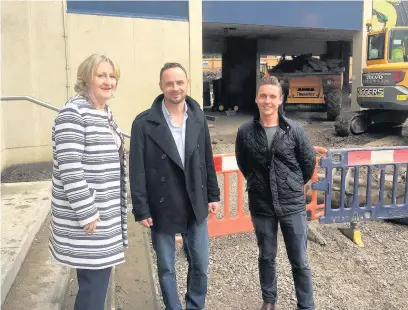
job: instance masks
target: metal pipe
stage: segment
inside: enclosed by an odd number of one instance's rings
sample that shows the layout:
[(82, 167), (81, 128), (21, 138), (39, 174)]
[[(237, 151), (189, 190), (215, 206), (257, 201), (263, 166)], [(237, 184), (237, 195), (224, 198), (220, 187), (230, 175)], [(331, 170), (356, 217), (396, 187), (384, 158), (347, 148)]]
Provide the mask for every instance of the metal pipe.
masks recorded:
[(70, 87), (71, 89), (70, 80), (70, 63), (69, 46), (68, 37), (67, 16), (67, 0), (63, 0), (65, 1), (62, 1), (62, 9), (63, 29), (64, 46), (65, 56), (65, 66), (66, 86), (66, 99), (67, 101), (70, 96)]
[(1, 101), (29, 101), (31, 102), (47, 108), (53, 110), (57, 112), (61, 111), (60, 110), (58, 107), (54, 106), (43, 101), (29, 96), (3, 96), (5, 97), (1, 97)]
[[(57, 112), (61, 111), (60, 110), (59, 108), (46, 102), (33, 97), (27, 96), (3, 96), (0, 98), (2, 102), (3, 101), (28, 101)], [(130, 134), (123, 132), (122, 133), (125, 137), (129, 138), (131, 137)]]

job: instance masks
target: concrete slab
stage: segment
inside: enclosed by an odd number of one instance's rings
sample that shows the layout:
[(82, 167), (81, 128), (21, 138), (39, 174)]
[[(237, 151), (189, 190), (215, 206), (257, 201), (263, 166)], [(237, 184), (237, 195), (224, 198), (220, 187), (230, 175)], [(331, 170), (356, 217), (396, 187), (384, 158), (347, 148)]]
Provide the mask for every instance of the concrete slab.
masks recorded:
[(69, 268), (59, 266), (55, 264), (51, 257), (48, 249), (49, 231), (50, 216), (49, 214), (37, 235), (15, 280), (2, 306), (2, 310), (61, 310), (66, 298), (70, 272)]
[(51, 182), (29, 182), (1, 184), (1, 220), (2, 224), (1, 231), (1, 303), (3, 303), (18, 273), (35, 238), (50, 210)]

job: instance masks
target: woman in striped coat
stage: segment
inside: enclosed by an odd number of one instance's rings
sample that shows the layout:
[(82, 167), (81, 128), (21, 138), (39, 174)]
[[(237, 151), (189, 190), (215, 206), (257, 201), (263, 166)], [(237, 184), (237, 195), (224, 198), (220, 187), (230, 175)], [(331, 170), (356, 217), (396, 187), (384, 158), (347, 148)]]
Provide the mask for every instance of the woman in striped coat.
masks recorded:
[(77, 94), (68, 100), (62, 108), (55, 120), (52, 132), (53, 158), (54, 162), (52, 184), (52, 211), (50, 249), (53, 258), (60, 264), (76, 269), (79, 288), (75, 304), (75, 310), (90, 309), (103, 310), (110, 275), (112, 267), (124, 262), (124, 250), (127, 246), (127, 232), (126, 159), (123, 136), (113, 118), (112, 112), (106, 102), (114, 95), (120, 74), (119, 69), (113, 61), (102, 55), (91, 55), (79, 66), (75, 88)]

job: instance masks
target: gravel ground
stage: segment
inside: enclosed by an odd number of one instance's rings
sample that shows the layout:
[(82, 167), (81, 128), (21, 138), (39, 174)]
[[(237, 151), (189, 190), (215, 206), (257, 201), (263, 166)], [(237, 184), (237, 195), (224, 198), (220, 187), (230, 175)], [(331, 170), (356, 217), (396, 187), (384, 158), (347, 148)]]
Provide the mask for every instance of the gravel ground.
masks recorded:
[(1, 182), (4, 183), (25, 182), (38, 181), (43, 181), (50, 180), (52, 176), (52, 163), (46, 162), (47, 163), (29, 164), (14, 166), (10, 167), (4, 170), (1, 175)]
[[(309, 261), (312, 269), (317, 309), (377, 310), (408, 309), (408, 227), (382, 222), (363, 223), (361, 227), (365, 248), (359, 248), (340, 233), (336, 228), (343, 225), (320, 225), (316, 223), (310, 224), (326, 238), (327, 245), (323, 247), (309, 241)], [(257, 263), (258, 252), (254, 234), (250, 232), (229, 236), (212, 238), (210, 242), (210, 259), (208, 297), (206, 309), (217, 310), (240, 309), (260, 309), (261, 298), (258, 280)], [(408, 141), (382, 134), (373, 134), (340, 138), (333, 135), (334, 131), (330, 122), (325, 122), (324, 117), (318, 115), (311, 119), (299, 119), (299, 123), (303, 125), (314, 145), (326, 147), (357, 147), (365, 144), (374, 145), (408, 145)], [(291, 272), (281, 234), (279, 234), (277, 255), (279, 309), (296, 309), (296, 302), (292, 296), (293, 288)], [(51, 162), (32, 165), (23, 165), (10, 168), (2, 172), (2, 182), (20, 182), (51, 179)], [(179, 244), (176, 253), (176, 267), (181, 301), (186, 288), (187, 263)], [(221, 138), (216, 136), (213, 146), (214, 153), (222, 153), (233, 152), (235, 135), (226, 135)], [(233, 175), (231, 179), (231, 215), (235, 215), (236, 194), (236, 179)], [(219, 181), (220, 188), (224, 188), (221, 175)], [(153, 269), (158, 289), (155, 263)], [(222, 216), (222, 208), (218, 217)], [(130, 300), (135, 296), (128, 296)]]
[[(323, 225), (313, 224), (317, 230), (326, 238), (327, 245), (323, 247), (310, 242), (308, 250), (309, 260), (312, 270), (316, 305), (317, 309), (371, 310), (396, 309), (408, 309), (408, 298), (406, 293), (408, 289), (408, 240), (408, 231), (406, 227), (380, 222), (373, 222), (362, 225), (362, 231), (365, 248), (361, 249), (354, 245), (335, 228), (342, 225)], [(254, 233), (244, 233), (231, 236), (214, 238), (210, 242), (210, 261), (207, 305), (206, 309), (216, 310), (241, 309), (260, 309), (261, 298), (258, 280), (257, 261), (258, 252)], [(277, 257), (279, 309), (296, 309), (296, 304), (291, 295), (293, 287), (290, 266), (287, 259), (282, 237), (279, 232)], [(178, 246), (176, 254), (176, 266), (178, 281), (178, 286), (181, 300), (185, 291), (187, 264), (180, 246)]]
[[(309, 260), (312, 270), (316, 305), (317, 309), (372, 310), (408, 309), (408, 231), (408, 227), (381, 221), (364, 223), (361, 226), (362, 236), (365, 248), (358, 248), (336, 228), (348, 226), (344, 224), (320, 225), (317, 221), (310, 223), (326, 240), (328, 244), (324, 247), (310, 241), (308, 250)], [(210, 239), (210, 260), (207, 304), (206, 309), (216, 310), (241, 309), (259, 309), (262, 303), (257, 264), (258, 251), (255, 237), (253, 232)], [(368, 143), (372, 146), (376, 145), (376, 141), (381, 141), (380, 145), (405, 145), (406, 141), (384, 134), (374, 134), (339, 138), (333, 136), (334, 131), (329, 124), (318, 124), (307, 121), (300, 121), (304, 126), (313, 144), (325, 147), (358, 147)], [(296, 302), (290, 265), (287, 258), (282, 236), (279, 231), (277, 260), (278, 278), (278, 309), (296, 309)], [(176, 270), (180, 301), (183, 301), (186, 288), (187, 263), (181, 245), (177, 245), (176, 258)], [(226, 153), (234, 151), (234, 135), (215, 138), (214, 153)], [(231, 215), (235, 215), (236, 195), (236, 177), (231, 176)], [(219, 176), (219, 187), (223, 188), (223, 177)], [(157, 289), (159, 290), (156, 274), (154, 274)], [(221, 208), (218, 218), (222, 217), (223, 210)], [(247, 211), (247, 198), (245, 194), (245, 207)], [(220, 200), (223, 202), (223, 192)], [(156, 271), (155, 261), (153, 270)], [(154, 260), (156, 256), (152, 250)]]

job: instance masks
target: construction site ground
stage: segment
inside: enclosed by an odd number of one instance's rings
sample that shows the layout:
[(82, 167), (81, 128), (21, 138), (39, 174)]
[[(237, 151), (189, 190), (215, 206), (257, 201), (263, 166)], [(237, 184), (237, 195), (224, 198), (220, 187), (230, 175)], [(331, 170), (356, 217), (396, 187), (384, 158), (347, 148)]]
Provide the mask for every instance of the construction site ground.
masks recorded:
[[(408, 227), (381, 221), (361, 224), (362, 237), (365, 247), (359, 248), (337, 230), (345, 224), (323, 225), (313, 221), (311, 225), (328, 241), (324, 247), (309, 241), (308, 254), (313, 276), (313, 283), (317, 309), (359, 310), (408, 309)], [(257, 260), (258, 250), (253, 232), (222, 237), (212, 238), (210, 242), (210, 262), (208, 278), (208, 293), (206, 309), (212, 310), (247, 309), (259, 309), (262, 302), (260, 292)], [(145, 230), (135, 223), (129, 212), (130, 247), (127, 253), (127, 262), (116, 270), (116, 309), (128, 310), (133, 309), (147, 310), (155, 309), (154, 299), (160, 297), (156, 273), (155, 257), (148, 234)], [(326, 122), (324, 113), (302, 113), (287, 114), (303, 126), (314, 145), (328, 148), (397, 145), (408, 145), (408, 141), (400, 137), (381, 133), (342, 138), (334, 136), (333, 122)], [(218, 118), (211, 129), (214, 153), (226, 153), (233, 152), (237, 127), (252, 117), (248, 115), (225, 116), (215, 113)], [(294, 298), (292, 277), (282, 237), (279, 232), (279, 247), (277, 256), (279, 309), (296, 309), (296, 302)], [(5, 171), (2, 176), (2, 182), (13, 182), (50, 180), (52, 164), (44, 164), (19, 166)], [(186, 287), (187, 263), (179, 244), (176, 253), (176, 266), (180, 300), (183, 301)], [(75, 275), (73, 275), (70, 284), (65, 309), (71, 309), (76, 291)], [(45, 239), (42, 245), (46, 245), (47, 229), (41, 229), (37, 240)], [(231, 185), (231, 208), (233, 213), (236, 187)], [(34, 246), (30, 251), (35, 253), (42, 250)], [(154, 279), (152, 283), (150, 278), (152, 271)], [(219, 177), (220, 187), (224, 185)]]

